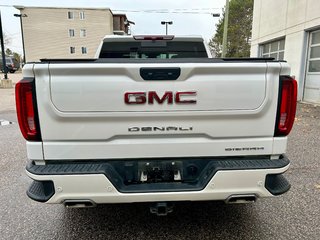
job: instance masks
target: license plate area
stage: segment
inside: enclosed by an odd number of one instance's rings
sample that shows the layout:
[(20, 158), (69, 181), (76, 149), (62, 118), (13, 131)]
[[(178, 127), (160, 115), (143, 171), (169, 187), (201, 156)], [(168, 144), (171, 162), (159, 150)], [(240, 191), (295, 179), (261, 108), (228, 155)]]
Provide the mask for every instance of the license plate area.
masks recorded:
[(199, 177), (202, 173), (208, 162), (209, 161), (197, 160), (199, 161), (189, 160), (178, 160), (162, 160), (140, 161), (119, 162), (115, 162), (112, 164), (114, 168), (117, 172), (123, 184), (127, 186), (138, 185), (149, 185), (153, 184), (157, 185), (170, 183), (175, 184), (187, 183), (190, 184), (195, 184), (199, 181)]
[[(182, 168), (182, 163), (177, 161), (174, 161), (170, 162), (147, 162), (139, 163), (138, 166), (138, 176), (140, 176), (140, 182), (143, 183), (147, 183), (168, 182), (172, 182), (181, 181), (182, 179), (181, 177), (183, 169)], [(130, 184), (131, 180), (127, 178), (127, 183)]]

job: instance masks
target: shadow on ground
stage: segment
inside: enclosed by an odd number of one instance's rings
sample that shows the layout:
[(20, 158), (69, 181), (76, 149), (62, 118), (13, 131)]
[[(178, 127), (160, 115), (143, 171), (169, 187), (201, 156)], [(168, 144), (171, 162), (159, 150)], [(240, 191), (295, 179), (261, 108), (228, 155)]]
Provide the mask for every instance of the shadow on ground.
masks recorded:
[[(101, 205), (94, 209), (65, 209), (64, 216), (64, 236), (68, 236), (69, 239), (79, 239), (80, 235), (83, 239), (169, 239), (212, 239), (216, 238), (227, 239), (234, 239), (248, 235), (242, 229), (248, 229), (248, 224), (255, 219), (253, 205), (227, 205), (222, 202), (181, 202), (175, 204), (174, 212), (164, 218), (149, 214), (149, 204), (129, 204)], [(72, 222), (73, 229), (67, 222)]]

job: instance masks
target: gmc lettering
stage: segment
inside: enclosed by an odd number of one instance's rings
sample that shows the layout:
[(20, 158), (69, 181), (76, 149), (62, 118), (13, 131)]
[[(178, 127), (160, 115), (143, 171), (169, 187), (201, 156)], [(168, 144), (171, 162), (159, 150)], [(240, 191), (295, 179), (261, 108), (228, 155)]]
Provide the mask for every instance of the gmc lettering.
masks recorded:
[(178, 92), (174, 93), (170, 91), (166, 91), (162, 96), (160, 96), (154, 91), (151, 91), (147, 92), (126, 92), (124, 95), (124, 100), (126, 104), (154, 104), (156, 101), (158, 104), (162, 104), (166, 102), (168, 104), (174, 104), (172, 103), (181, 104), (196, 104), (197, 102), (196, 98), (195, 98), (197, 94), (196, 91), (192, 91)]

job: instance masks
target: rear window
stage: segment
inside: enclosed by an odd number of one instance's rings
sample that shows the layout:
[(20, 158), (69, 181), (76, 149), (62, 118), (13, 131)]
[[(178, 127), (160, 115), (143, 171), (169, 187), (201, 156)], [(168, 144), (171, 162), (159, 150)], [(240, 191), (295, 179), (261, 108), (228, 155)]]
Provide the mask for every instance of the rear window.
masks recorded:
[(143, 59), (156, 58), (161, 59), (184, 58), (208, 58), (207, 53), (205, 48), (203, 42), (194, 42), (172, 41), (150, 41), (146, 40), (144, 41), (110, 42), (104, 42), (102, 48), (99, 58), (124, 58)]

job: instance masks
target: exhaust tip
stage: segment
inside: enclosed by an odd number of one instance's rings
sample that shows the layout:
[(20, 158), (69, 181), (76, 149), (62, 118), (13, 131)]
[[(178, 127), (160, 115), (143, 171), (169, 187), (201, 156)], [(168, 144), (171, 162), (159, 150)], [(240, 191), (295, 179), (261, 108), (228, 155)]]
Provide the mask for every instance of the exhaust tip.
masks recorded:
[(65, 200), (64, 202), (64, 206), (67, 208), (89, 208), (96, 207), (96, 203), (90, 200)]
[(236, 204), (249, 203), (253, 203), (257, 201), (257, 196), (254, 194), (246, 194), (244, 195), (233, 195), (228, 198), (225, 202), (228, 204)]

